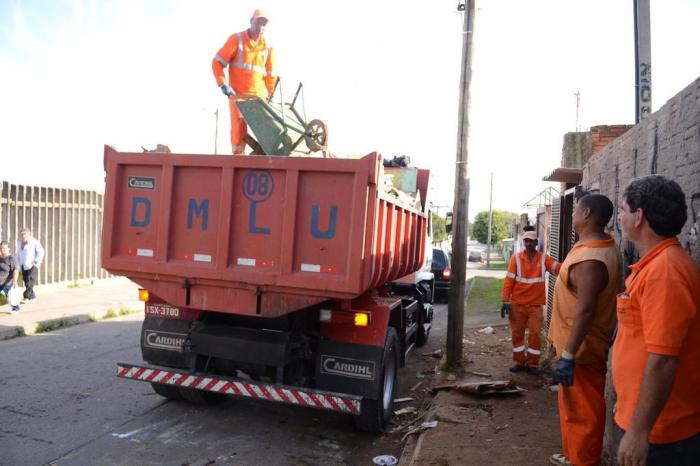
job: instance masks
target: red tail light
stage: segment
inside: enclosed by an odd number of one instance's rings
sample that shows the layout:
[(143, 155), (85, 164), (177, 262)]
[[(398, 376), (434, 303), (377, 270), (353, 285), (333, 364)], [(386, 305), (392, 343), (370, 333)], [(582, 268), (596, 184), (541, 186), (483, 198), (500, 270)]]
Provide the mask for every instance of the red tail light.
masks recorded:
[(451, 277), (451, 271), (449, 267), (448, 267), (444, 269), (442, 274), (443, 278), (448, 279)]

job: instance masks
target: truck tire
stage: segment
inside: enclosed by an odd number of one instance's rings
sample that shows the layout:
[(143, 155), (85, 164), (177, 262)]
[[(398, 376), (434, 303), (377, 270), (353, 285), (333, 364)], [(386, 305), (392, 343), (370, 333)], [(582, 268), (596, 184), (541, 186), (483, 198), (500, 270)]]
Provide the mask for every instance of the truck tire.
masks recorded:
[(179, 387), (179, 393), (184, 400), (191, 403), (201, 405), (211, 405), (220, 403), (226, 400), (227, 396), (223, 394), (206, 391), (184, 387)]
[(376, 399), (363, 398), (361, 404), (361, 414), (354, 417), (355, 427), (362, 431), (373, 433), (380, 433), (390, 418), (393, 412), (393, 402), (399, 362), (398, 341), (396, 330), (389, 326), (387, 333), (379, 374), (381, 374), (381, 381)]
[(180, 393), (177, 386), (168, 385), (164, 384), (151, 382), (151, 385), (154, 391), (159, 395), (169, 400), (177, 401), (182, 400)]

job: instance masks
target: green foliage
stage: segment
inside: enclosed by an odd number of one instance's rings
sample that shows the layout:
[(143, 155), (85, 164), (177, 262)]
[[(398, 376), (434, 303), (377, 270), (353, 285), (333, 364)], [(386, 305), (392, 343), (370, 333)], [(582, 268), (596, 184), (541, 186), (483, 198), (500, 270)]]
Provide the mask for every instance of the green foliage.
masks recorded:
[(446, 219), (436, 214), (432, 214), (433, 230), (433, 243), (438, 244), (447, 239), (447, 235), (445, 225)]
[[(519, 216), (515, 213), (498, 210), (493, 210), (492, 215), (492, 227), (491, 244), (496, 245), (506, 238), (512, 237), (514, 227), (517, 223)], [(471, 237), (477, 240), (479, 243), (486, 244), (488, 240), (488, 211), (482, 211), (477, 214), (471, 228)]]

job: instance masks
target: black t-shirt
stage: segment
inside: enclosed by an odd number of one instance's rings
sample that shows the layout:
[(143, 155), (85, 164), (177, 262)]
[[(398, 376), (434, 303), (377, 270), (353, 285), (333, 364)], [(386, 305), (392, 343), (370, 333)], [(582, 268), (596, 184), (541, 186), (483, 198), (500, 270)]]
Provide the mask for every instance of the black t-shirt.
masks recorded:
[(4, 287), (6, 284), (11, 283), (14, 273), (17, 268), (17, 263), (15, 257), (11, 255), (4, 257), (0, 257), (0, 287)]

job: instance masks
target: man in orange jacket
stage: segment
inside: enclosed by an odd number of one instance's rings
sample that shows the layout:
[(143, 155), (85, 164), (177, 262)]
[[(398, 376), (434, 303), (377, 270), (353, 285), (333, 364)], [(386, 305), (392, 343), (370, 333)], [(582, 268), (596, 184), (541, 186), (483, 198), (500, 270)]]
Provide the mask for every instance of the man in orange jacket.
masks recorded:
[(572, 223), (579, 239), (562, 264), (560, 273), (555, 284), (552, 314), (548, 336), (558, 355), (554, 373), (555, 382), (559, 382), (558, 399), (561, 432), (564, 455), (556, 454), (549, 460), (554, 464), (573, 464), (577, 466), (598, 466), (601, 455), (606, 413), (604, 392), (606, 377), (608, 355), (615, 323), (615, 301), (620, 282), (619, 261), (619, 251), (613, 238), (605, 233), (605, 228), (612, 217), (614, 207), (607, 197), (597, 194), (589, 194), (580, 198), (573, 212)]
[[(559, 270), (560, 264), (547, 255), (536, 250), (537, 236), (534, 231), (526, 231), (523, 236), (524, 250), (512, 256), (510, 260), (502, 291), (502, 300), (501, 317), (508, 315), (512, 333), (513, 359), (515, 363), (511, 368), (511, 372), (526, 370), (537, 374), (541, 352), (540, 331), (542, 324), (542, 310), (546, 300), (545, 295), (545, 278), (546, 272), (557, 274)], [(528, 328), (528, 340), (526, 349), (525, 342), (525, 332)]]
[(700, 270), (677, 239), (687, 220), (686, 196), (676, 182), (659, 175), (652, 175), (633, 180), (624, 192), (622, 208), (618, 216), (623, 235), (635, 245), (640, 255), (640, 260), (631, 266), (625, 289), (617, 298), (618, 331), (613, 348), (612, 365), (613, 385), (618, 396), (614, 421), (624, 432), (618, 450), (619, 465), (700, 465), (700, 369)]
[[(229, 103), (231, 118), (231, 137), (232, 151), (234, 155), (244, 155), (245, 143), (245, 138), (247, 134), (247, 125), (235, 102), (235, 95), (254, 95), (265, 99), (272, 93), (277, 78), (273, 75), (274, 65), (274, 57), (273, 48), (265, 41), (264, 34), (268, 21), (268, 16), (261, 10), (255, 10), (250, 20), (250, 29), (231, 35), (217, 53), (212, 61), (212, 69), (217, 84), (229, 99)], [(228, 85), (226, 81), (225, 70), (228, 66)]]

